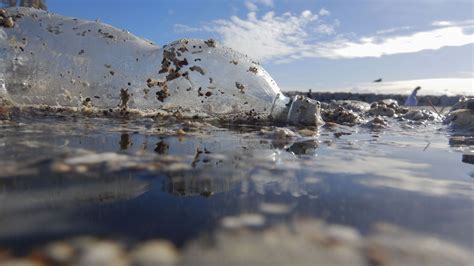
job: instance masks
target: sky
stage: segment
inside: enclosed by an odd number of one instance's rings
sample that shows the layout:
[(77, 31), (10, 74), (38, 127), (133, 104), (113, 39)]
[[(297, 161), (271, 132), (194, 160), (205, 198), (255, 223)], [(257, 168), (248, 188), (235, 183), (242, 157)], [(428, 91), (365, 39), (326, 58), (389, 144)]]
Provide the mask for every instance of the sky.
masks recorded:
[[(339, 91), (393, 93), (409, 93), (415, 86), (421, 86), (420, 94), (474, 94), (474, 5), (472, 0), (256, 0), (97, 0), (47, 0), (49, 11), (63, 15), (103, 22), (128, 31), (161, 45), (183, 38), (214, 39), (255, 59), (269, 72), (283, 90)], [(383, 81), (379, 83), (371, 82), (379, 78)]]

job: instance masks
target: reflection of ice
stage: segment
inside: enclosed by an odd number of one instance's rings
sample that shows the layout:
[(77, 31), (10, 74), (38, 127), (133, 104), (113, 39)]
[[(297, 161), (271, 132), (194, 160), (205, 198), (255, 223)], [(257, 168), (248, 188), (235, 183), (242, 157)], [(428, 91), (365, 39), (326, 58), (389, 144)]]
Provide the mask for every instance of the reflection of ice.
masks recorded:
[(295, 197), (305, 196), (315, 196), (317, 195), (312, 195), (314, 187), (318, 183), (310, 182), (306, 182), (306, 179), (302, 178), (297, 175), (297, 171), (289, 171), (281, 169), (255, 169), (257, 170), (250, 174), (250, 183), (253, 187), (257, 193), (261, 194), (272, 193), (279, 194), (283, 194), (287, 193)]
[(207, 197), (217, 193), (229, 191), (238, 186), (242, 178), (235, 177), (229, 172), (224, 173), (220, 172), (216, 169), (214, 169), (213, 173), (208, 176), (201, 171), (189, 171), (169, 174), (168, 180), (165, 183), (165, 189), (169, 192), (176, 195), (187, 196), (199, 195)]
[[(55, 230), (61, 227), (66, 227), (73, 226), (74, 221), (68, 221), (68, 213), (78, 207), (111, 202), (126, 200), (137, 197), (148, 190), (148, 183), (129, 177), (108, 177), (85, 179), (79, 176), (75, 177), (72, 176), (68, 178), (56, 178), (50, 177), (45, 180), (36, 180), (20, 178), (16, 178), (16, 181), (12, 180), (0, 180), (3, 183), (0, 195), (0, 217), (7, 217), (9, 218), (0, 220), (0, 236), (5, 237), (26, 231), (31, 233), (32, 231), (41, 232), (48, 231), (50, 228), (44, 228), (44, 222), (49, 223), (52, 229), (55, 225)], [(50, 210), (54, 208), (54, 212)]]

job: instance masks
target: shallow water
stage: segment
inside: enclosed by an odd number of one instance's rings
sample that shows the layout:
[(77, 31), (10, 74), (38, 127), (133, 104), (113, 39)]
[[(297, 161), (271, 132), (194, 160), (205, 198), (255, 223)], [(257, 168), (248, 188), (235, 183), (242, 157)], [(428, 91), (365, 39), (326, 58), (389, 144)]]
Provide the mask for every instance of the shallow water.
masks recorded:
[(16, 117), (0, 126), (0, 246), (21, 254), (50, 241), (84, 235), (92, 235), (134, 243), (155, 238), (168, 239), (180, 248), (200, 236), (211, 235), (220, 228), (249, 227), (258, 231), (273, 225), (286, 224), (298, 217), (314, 217), (330, 223), (351, 226), (364, 235), (377, 223), (387, 223), (454, 243), (470, 250), (474, 248), (473, 208), (474, 168), (471, 160), (474, 153), (472, 136), (462, 139), (440, 125), (411, 125), (392, 121), (390, 128), (375, 131), (361, 127), (322, 128), (311, 137), (277, 140), (256, 126), (217, 127), (198, 122), (156, 121), (149, 119), (114, 119), (60, 116)]

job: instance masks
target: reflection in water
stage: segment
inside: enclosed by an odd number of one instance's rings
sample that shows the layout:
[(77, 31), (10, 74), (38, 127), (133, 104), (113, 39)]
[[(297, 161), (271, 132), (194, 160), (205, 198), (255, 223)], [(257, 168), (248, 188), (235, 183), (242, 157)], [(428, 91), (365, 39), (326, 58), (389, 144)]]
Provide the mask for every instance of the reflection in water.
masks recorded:
[(193, 171), (189, 171), (187, 172), (183, 172), (170, 175), (164, 185), (164, 188), (170, 193), (174, 195), (185, 196), (191, 196), (200, 195), (205, 197), (209, 197), (216, 193), (226, 192), (238, 186), (241, 180), (237, 178), (230, 176), (217, 176), (213, 177), (209, 176), (203, 176)]
[(460, 151), (465, 152), (463, 153), (461, 161), (464, 163), (470, 164), (474, 164), (474, 156), (472, 148), (474, 145), (474, 137), (472, 136), (453, 136), (449, 138), (449, 145), (454, 148), (460, 149)]
[(463, 147), (474, 146), (474, 137), (470, 136), (453, 136), (449, 138), (449, 145), (452, 147)]
[(316, 140), (305, 140), (307, 141), (303, 141), (297, 142), (290, 146), (288, 150), (296, 155), (314, 155), (317, 148), (318, 148), (318, 144)]
[[(423, 163), (410, 162), (403, 159), (384, 157), (375, 157), (368, 154), (364, 154), (356, 156), (352, 154), (334, 154), (316, 162), (315, 165), (320, 171), (334, 175), (359, 176), (358, 182), (369, 187), (384, 188), (389, 188), (409, 191), (432, 196), (455, 197), (460, 197), (474, 199), (473, 191), (474, 189), (474, 184), (471, 182), (449, 178), (449, 177), (441, 179), (433, 178), (425, 171), (433, 166), (431, 164)], [(345, 163), (341, 163), (341, 158), (344, 158)]]
[(162, 140), (158, 142), (157, 141), (156, 148), (154, 150), (156, 153), (164, 155), (162, 154), (168, 154), (169, 146), (167, 143)]
[(132, 145), (130, 137), (130, 135), (126, 133), (122, 133), (124, 134), (121, 134), (119, 145), (120, 145), (120, 150), (126, 150)]
[(474, 185), (471, 178), (465, 178), (472, 174), (472, 156), (466, 153), (466, 139), (450, 139), (449, 143), (454, 150), (463, 152), (466, 165), (459, 162), (459, 153), (448, 152), (447, 137), (436, 135), (431, 138), (427, 149), (425, 135), (393, 134), (389, 131), (374, 136), (370, 130), (335, 137), (332, 131), (321, 131), (317, 138), (299, 137), (275, 141), (270, 135), (260, 135), (258, 129), (242, 131), (210, 128), (186, 128), (187, 135), (177, 136), (172, 129), (182, 126), (159, 124), (155, 121), (126, 124), (130, 131), (124, 131), (123, 125), (108, 121), (89, 119), (86, 134), (80, 121), (58, 123), (57, 128), (45, 127), (41, 121), (29, 121), (20, 127), (5, 127), (0, 138), (3, 148), (0, 152), (0, 217), (9, 217), (0, 219), (0, 244), (11, 241), (12, 237), (30, 237), (40, 233), (52, 238), (76, 231), (116, 235), (120, 237), (164, 237), (177, 242), (197, 236), (179, 232), (200, 232), (213, 229), (223, 217), (263, 217), (264, 225), (277, 221), (276, 216), (284, 214), (288, 217), (297, 215), (314, 216), (353, 226), (363, 231), (375, 221), (386, 221), (417, 230), (425, 230), (461, 243), (474, 246), (467, 232), (472, 232), (472, 215), (467, 210), (472, 210)]
[(73, 230), (80, 220), (71, 219), (70, 214), (75, 209), (102, 204), (108, 204), (113, 202), (130, 200), (144, 194), (149, 188), (149, 183), (133, 178), (121, 176), (93, 178), (89, 178), (79, 175), (74, 175), (66, 177), (58, 175), (59, 176), (39, 177), (17, 177), (13, 179), (6, 179), (0, 180), (2, 191), (0, 195), (1, 202), (0, 207), (0, 217), (9, 217), (0, 221), (0, 238), (50, 232), (62, 228), (62, 230)]
[(474, 164), (474, 155), (472, 154), (463, 154), (462, 157), (462, 162), (472, 164)]

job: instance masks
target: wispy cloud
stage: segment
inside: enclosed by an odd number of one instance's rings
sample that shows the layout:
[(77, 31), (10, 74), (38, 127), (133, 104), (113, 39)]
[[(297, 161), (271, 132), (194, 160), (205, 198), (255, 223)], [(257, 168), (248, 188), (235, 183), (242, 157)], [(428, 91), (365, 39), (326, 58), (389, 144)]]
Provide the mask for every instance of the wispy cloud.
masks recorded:
[(376, 34), (389, 34), (397, 32), (404, 31), (412, 29), (412, 27), (408, 26), (400, 26), (402, 27), (397, 27), (386, 29), (376, 31)]
[(465, 20), (463, 21), (434, 21), (432, 24), (432, 26), (440, 27), (457, 26), (470, 26), (474, 25), (474, 20)]
[(246, 0), (244, 3), (247, 9), (251, 12), (255, 12), (259, 10), (259, 8), (258, 6), (262, 5), (266, 7), (273, 7), (274, 5), (274, 4), (273, 0)]
[(174, 27), (175, 32), (196, 32), (203, 31), (203, 28), (201, 27), (192, 27), (187, 25), (181, 24), (175, 24)]
[(267, 0), (249, 0), (247, 7), (250, 11), (245, 18), (234, 16), (228, 19), (217, 20), (204, 24), (200, 27), (190, 27), (179, 24), (175, 25), (175, 30), (182, 32), (204, 31), (216, 33), (223, 44), (242, 52), (257, 60), (281, 63), (289, 62), (303, 58), (318, 58), (341, 59), (369, 57), (377, 57), (405, 53), (414, 53), (429, 49), (434, 50), (449, 46), (461, 46), (474, 43), (474, 21), (434, 21), (428, 30), (399, 34), (412, 28), (408, 26), (379, 30), (371, 36), (359, 37), (338, 34), (339, 21), (335, 19), (329, 22), (330, 12), (323, 8), (317, 14), (309, 10), (305, 10), (299, 14), (294, 14), (287, 12), (277, 16), (274, 12), (268, 12), (260, 16), (257, 15), (257, 4), (269, 7), (273, 6), (273, 1)]
[(328, 35), (332, 35), (336, 34), (336, 29), (340, 24), (339, 19), (338, 21), (337, 19), (332, 22), (334, 23), (321, 23), (318, 25), (316, 27), (314, 31), (315, 32), (319, 34)]
[(474, 96), (474, 90), (473, 86), (474, 78), (472, 71), (463, 73), (458, 73), (458, 76), (465, 76), (461, 78), (438, 78), (424, 79), (408, 80), (384, 81), (380, 83), (367, 82), (357, 83), (351, 86), (328, 86), (324, 84), (319, 86), (314, 84), (302, 85), (287, 84), (281, 85), (282, 90), (289, 91), (308, 91), (309, 88), (314, 92), (323, 92), (332, 91), (358, 93), (392, 94), (404, 94), (408, 95), (412, 92), (414, 88), (420, 86), (421, 88), (417, 95), (446, 95), (450, 96), (457, 95)]
[(254, 12), (258, 10), (258, 7), (254, 2), (250, 1), (246, 1), (245, 4), (246, 8), (250, 11)]
[(410, 53), (419, 52), (425, 50), (435, 50), (449, 46), (461, 46), (474, 43), (474, 34), (466, 34), (462, 27), (455, 26), (453, 27), (447, 27), (413, 33), (409, 35), (399, 36), (384, 38), (364, 38), (356, 41), (342, 40), (325, 44), (330, 53), (325, 57), (332, 58), (349, 58), (372, 57), (380, 57), (386, 55), (391, 55), (403, 53)]
[(391, 81), (379, 83), (361, 83), (352, 88), (337, 88), (338, 91), (349, 91), (355, 93), (368, 93), (391, 94), (410, 94), (415, 87), (419, 86), (422, 88), (418, 94), (423, 95), (474, 95), (474, 90), (472, 87), (474, 79), (472, 77), (468, 78), (448, 78), (426, 79), (409, 80)]
[(329, 16), (330, 14), (330, 13), (327, 9), (323, 8), (321, 8), (319, 12), (319, 15), (322, 16)]

